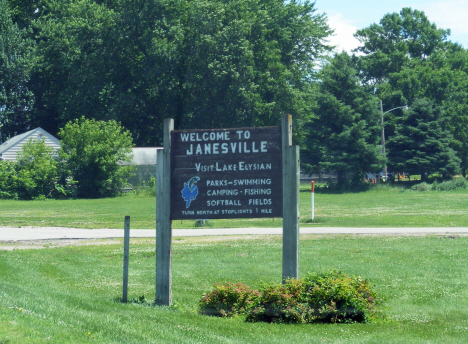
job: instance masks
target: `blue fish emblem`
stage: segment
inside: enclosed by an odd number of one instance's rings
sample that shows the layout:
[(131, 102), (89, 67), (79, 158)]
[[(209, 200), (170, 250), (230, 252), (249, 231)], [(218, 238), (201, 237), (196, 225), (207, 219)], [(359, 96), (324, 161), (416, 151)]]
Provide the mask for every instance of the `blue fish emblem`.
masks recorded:
[(195, 200), (198, 194), (198, 188), (195, 184), (201, 179), (197, 176), (191, 178), (188, 182), (184, 182), (184, 187), (182, 191), (181, 190), (182, 196), (182, 197), (186, 203), (186, 208), (189, 208), (192, 201)]

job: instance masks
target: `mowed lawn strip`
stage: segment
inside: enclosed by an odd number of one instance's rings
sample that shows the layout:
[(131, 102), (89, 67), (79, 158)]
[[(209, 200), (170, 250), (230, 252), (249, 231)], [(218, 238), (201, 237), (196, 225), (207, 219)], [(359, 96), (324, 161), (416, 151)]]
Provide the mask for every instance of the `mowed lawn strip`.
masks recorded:
[[(468, 191), (431, 191), (421, 192), (395, 188), (377, 188), (369, 191), (357, 193), (329, 194), (315, 193), (315, 219), (311, 223), (311, 196), (308, 188), (302, 188), (300, 194), (300, 219), (302, 227), (338, 226), (351, 227), (468, 227)], [(156, 198), (148, 196), (127, 195), (115, 198), (97, 199), (29, 201), (0, 200), (0, 226), (52, 226), (82, 228), (123, 228), (124, 216), (131, 216), (131, 228), (140, 229), (155, 229)], [(262, 219), (234, 219), (210, 220), (207, 225), (215, 228), (250, 227), (282, 227), (281, 218), (264, 218)], [(173, 228), (195, 228), (195, 221), (173, 221)]]
[(92, 341), (102, 343), (282, 343), (292, 340), (297, 343), (325, 342), (332, 343), (362, 343), (366, 342), (405, 343), (463, 343), (468, 335), (468, 237), (435, 236), (415, 237), (375, 236), (308, 236), (301, 236), (300, 257), (300, 273), (337, 268), (348, 274), (362, 276), (369, 279), (379, 295), (386, 299), (384, 317), (375, 323), (365, 324), (339, 324), (285, 325), (244, 322), (240, 319), (227, 319), (202, 316), (197, 313), (197, 301), (217, 282), (244, 283), (252, 288), (259, 288), (262, 283), (281, 283), (281, 240), (279, 236), (257, 237), (241, 240), (233, 238), (178, 238), (173, 244), (173, 308), (157, 307), (150, 304), (154, 298), (155, 260), (154, 240), (134, 239), (130, 244), (129, 298), (144, 302), (123, 304), (117, 301), (121, 294), (123, 243), (65, 247), (7, 251), (0, 251), (0, 342), (17, 343), (42, 343), (51, 342), (84, 343)]

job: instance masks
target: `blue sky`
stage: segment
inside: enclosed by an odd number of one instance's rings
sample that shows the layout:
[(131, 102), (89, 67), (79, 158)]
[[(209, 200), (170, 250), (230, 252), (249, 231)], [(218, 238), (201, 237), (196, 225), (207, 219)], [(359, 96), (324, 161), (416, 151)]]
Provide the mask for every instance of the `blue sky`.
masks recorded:
[(349, 52), (358, 45), (358, 41), (353, 37), (353, 33), (358, 29), (367, 27), (373, 23), (379, 23), (383, 16), (388, 13), (399, 12), (404, 7), (410, 7), (417, 10), (424, 11), (429, 20), (440, 28), (447, 29), (451, 29), (451, 34), (449, 40), (456, 42), (468, 49), (468, 0), (408, 0), (406, 1), (398, 0), (316, 0), (315, 8), (317, 9), (317, 13), (326, 13), (329, 25), (335, 30), (335, 36), (330, 38), (330, 43), (339, 46), (339, 51), (344, 50)]

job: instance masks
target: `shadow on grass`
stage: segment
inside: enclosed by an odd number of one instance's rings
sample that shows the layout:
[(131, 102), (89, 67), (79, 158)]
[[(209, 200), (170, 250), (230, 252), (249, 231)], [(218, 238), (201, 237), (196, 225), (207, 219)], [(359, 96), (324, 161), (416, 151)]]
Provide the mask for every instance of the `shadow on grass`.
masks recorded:
[(156, 301), (152, 299), (148, 299), (143, 295), (136, 298), (131, 298), (126, 301), (128, 302), (124, 302), (122, 297), (120, 296), (113, 299), (115, 303), (131, 304), (135, 304), (147, 307), (160, 307), (165, 308), (169, 310), (178, 310), (183, 309), (179, 303), (175, 302), (174, 302), (169, 306), (163, 306), (156, 304)]
[(145, 306), (155, 306), (155, 300), (150, 300), (148, 299), (143, 295), (136, 298), (131, 298), (126, 301), (128, 302), (124, 302), (122, 296), (116, 297), (114, 298), (114, 302), (118, 303), (122, 303), (137, 304)]

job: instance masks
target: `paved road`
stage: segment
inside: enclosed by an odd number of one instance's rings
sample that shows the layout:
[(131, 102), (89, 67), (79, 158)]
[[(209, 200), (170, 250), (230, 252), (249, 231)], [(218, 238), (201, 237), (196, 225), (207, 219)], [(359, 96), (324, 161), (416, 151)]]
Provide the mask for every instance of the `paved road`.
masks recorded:
[[(86, 229), (54, 227), (23, 227), (19, 228), (9, 227), (0, 227), (0, 241), (31, 240), (58, 239), (82, 239), (115, 238), (123, 238), (124, 233), (124, 229)], [(383, 234), (387, 235), (410, 234), (468, 234), (468, 227), (444, 227), (412, 228), (408, 227), (402, 228), (360, 228), (338, 227), (304, 227), (299, 229), (301, 234)], [(173, 237), (202, 236), (239, 235), (280, 235), (282, 232), (282, 228), (224, 228), (220, 229), (210, 228), (203, 228), (199, 229), (173, 229)], [(135, 238), (138, 237), (148, 238), (155, 237), (155, 229), (131, 229), (130, 236)]]

